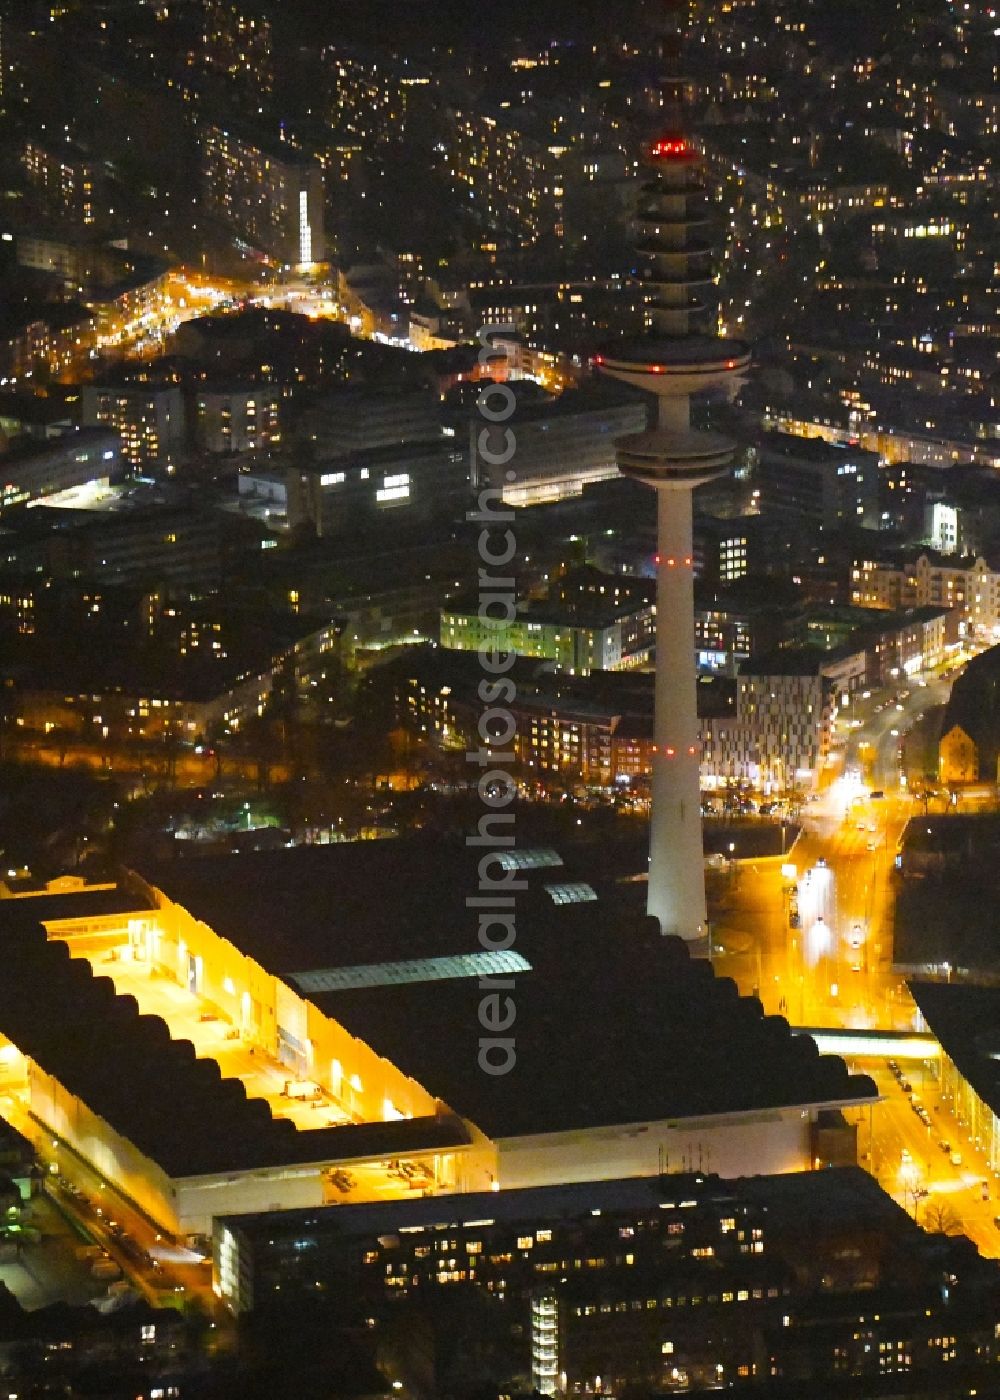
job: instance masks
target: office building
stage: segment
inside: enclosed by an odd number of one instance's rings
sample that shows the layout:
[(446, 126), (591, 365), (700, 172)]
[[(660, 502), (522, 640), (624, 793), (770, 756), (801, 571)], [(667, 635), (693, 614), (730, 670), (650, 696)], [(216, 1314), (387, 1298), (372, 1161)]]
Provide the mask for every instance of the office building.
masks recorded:
[(400, 389), (389, 391), (346, 386), (323, 396), (321, 400), (301, 415), (297, 434), (303, 443), (313, 444), (316, 460), (325, 461), (370, 449), (396, 447), (406, 443), (430, 443), (443, 437), (438, 402), (430, 391)]
[(443, 437), (423, 442), (411, 441), (360, 450), (302, 467), (294, 465), (285, 470), (285, 506), (290, 526), (307, 525), (320, 535), (333, 535), (368, 528), (376, 524), (390, 525), (461, 516), (469, 502), (468, 470), (464, 454)]
[(814, 438), (800, 438), (789, 434), (771, 433), (763, 435), (758, 445), (755, 482), (759, 492), (759, 509), (766, 516), (811, 523), (830, 531), (847, 526), (860, 526), (871, 529), (879, 529), (879, 459), (877, 453)]
[(551, 661), (571, 675), (588, 675), (591, 671), (635, 668), (648, 662), (654, 635), (655, 610), (651, 600), (577, 597), (570, 599), (555, 596), (548, 601), (523, 602), (510, 622), (481, 617), (477, 598), (452, 601), (441, 610), (439, 641), (443, 648), (471, 651), (494, 648), (501, 652), (512, 650), (520, 656)]
[[(516, 433), (516, 450), (507, 467), (500, 471), (485, 464), (478, 449), (483, 421), (478, 415), (469, 422), (472, 485), (477, 491), (497, 478), (507, 504), (519, 506), (552, 502), (580, 494), (587, 485), (619, 476), (615, 444), (621, 436), (642, 431), (646, 425), (648, 410), (643, 399), (582, 390), (566, 392), (554, 400), (520, 407), (513, 422)], [(489, 450), (498, 451), (494, 443)]]
[(119, 478), (123, 462), (121, 441), (116, 433), (96, 428), (84, 428), (51, 441), (34, 441), (29, 439), (19, 442), (0, 455), (0, 511), (15, 506), (37, 504), (67, 492), (90, 486), (106, 485)]

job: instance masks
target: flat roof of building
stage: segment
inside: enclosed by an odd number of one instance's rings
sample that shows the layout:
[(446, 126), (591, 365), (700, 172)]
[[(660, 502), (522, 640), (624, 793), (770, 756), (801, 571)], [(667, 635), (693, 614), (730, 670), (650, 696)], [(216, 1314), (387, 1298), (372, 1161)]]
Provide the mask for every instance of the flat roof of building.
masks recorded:
[(705, 1173), (687, 1172), (486, 1192), (445, 1195), (404, 1200), (222, 1217), (226, 1226), (250, 1237), (328, 1230), (342, 1237), (360, 1239), (439, 1226), (448, 1228), (533, 1221), (575, 1220), (600, 1212), (655, 1210), (686, 1202), (724, 1206), (739, 1201), (773, 1210), (777, 1226), (807, 1228), (814, 1221), (829, 1229), (840, 1222), (854, 1227), (885, 1225), (913, 1235), (918, 1229), (909, 1216), (868, 1173), (857, 1167), (839, 1167), (816, 1173), (796, 1173), (728, 1179)]
[(757, 656), (752, 656), (740, 665), (740, 674), (750, 676), (818, 676), (825, 662), (831, 660), (831, 653), (817, 647), (801, 646), (784, 648)]
[[(538, 709), (568, 717), (579, 716), (595, 720), (633, 717), (651, 723), (655, 675), (650, 671), (628, 670), (612, 671), (596, 670), (585, 676), (557, 670), (551, 661), (518, 657), (509, 673), (517, 688), (516, 710)], [(478, 653), (439, 646), (413, 646), (371, 676), (372, 685), (387, 683), (402, 686), (411, 683), (424, 688), (449, 686), (458, 700), (466, 697), (481, 709), (477, 688), (483, 673)], [(704, 717), (732, 714), (735, 702), (735, 682), (727, 677), (701, 676), (698, 683), (697, 700), (699, 716)]]
[(663, 937), (643, 915), (609, 916), (599, 901), (583, 901), (556, 908), (549, 939), (532, 938), (523, 948), (532, 968), (499, 981), (498, 1019), (508, 1016), (507, 995), (514, 1008), (515, 1063), (506, 1075), (485, 1074), (478, 1059), (482, 1030), (477, 1013), (485, 993), (479, 983), (456, 980), (337, 990), (312, 996), (322, 1009), (495, 1139), (663, 1120), (693, 1118), (871, 1098), (876, 1090), (867, 1076), (851, 1076), (840, 1058), (819, 1056), (813, 1041), (792, 1036), (784, 1018), (765, 1017), (756, 998), (741, 998), (732, 980), (715, 977), (707, 961), (691, 959), (680, 941)]
[[(36, 922), (46, 924), (68, 920), (124, 915), (152, 907), (150, 901), (130, 890), (117, 886), (113, 888), (87, 888), (62, 892), (40, 891), (36, 893), (22, 894), (15, 888), (13, 896), (18, 906), (18, 912), (31, 916)], [(9, 908), (7, 902), (0, 895), (0, 924)]]
[(795, 434), (775, 432), (761, 434), (759, 441), (759, 450), (764, 455), (820, 464), (843, 462), (854, 459), (866, 459), (877, 464), (878, 454), (856, 446), (830, 442), (820, 437), (803, 437)]
[[(270, 852), (177, 859), (141, 868), (139, 881), (156, 888), (273, 973), (291, 979), (330, 970), (473, 954), (480, 950), (476, 912), (466, 902), (480, 890), (479, 863), (487, 848), (468, 847), (463, 836), (446, 837), (436, 833), (388, 840), (315, 845)], [(542, 843), (503, 854), (519, 882), (518, 903), (525, 943), (550, 936), (556, 909), (545, 885), (588, 880), (602, 896), (614, 901), (616, 879), (623, 867), (611, 852), (603, 860), (590, 842), (555, 849)]]

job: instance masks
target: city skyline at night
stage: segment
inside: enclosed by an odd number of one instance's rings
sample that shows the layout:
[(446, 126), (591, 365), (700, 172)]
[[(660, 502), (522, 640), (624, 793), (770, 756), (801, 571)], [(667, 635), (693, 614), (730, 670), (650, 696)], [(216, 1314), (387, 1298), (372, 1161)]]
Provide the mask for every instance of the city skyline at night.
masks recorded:
[(990, 8), (961, 0), (545, 0), (482, 10), (451, 0), (0, 0), (0, 1394), (136, 1400), (653, 1400), (731, 1391), (765, 1400), (941, 1400), (994, 1393), (1000, 1357), (1000, 1103), (994, 915), (1000, 904), (1000, 292), (997, 261), (1000, 29)]

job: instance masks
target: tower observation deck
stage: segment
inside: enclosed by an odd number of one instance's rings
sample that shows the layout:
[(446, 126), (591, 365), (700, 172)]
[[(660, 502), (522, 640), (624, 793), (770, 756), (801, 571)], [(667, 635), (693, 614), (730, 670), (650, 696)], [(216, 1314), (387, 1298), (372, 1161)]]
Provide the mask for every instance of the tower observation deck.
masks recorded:
[(696, 953), (708, 953), (700, 799), (700, 751), (697, 709), (694, 631), (692, 493), (695, 487), (722, 475), (731, 464), (736, 444), (721, 434), (691, 428), (691, 397), (706, 392), (734, 392), (751, 361), (748, 346), (713, 334), (708, 293), (714, 282), (706, 193), (699, 150), (683, 131), (681, 100), (686, 81), (678, 75), (680, 3), (660, 0), (657, 48), (662, 67), (660, 86), (667, 131), (648, 147), (637, 209), (639, 280), (645, 293), (647, 333), (604, 346), (594, 361), (603, 372), (656, 396), (655, 426), (617, 442), (618, 469), (657, 491), (658, 553), (654, 743), (647, 908), (665, 934), (680, 935)]

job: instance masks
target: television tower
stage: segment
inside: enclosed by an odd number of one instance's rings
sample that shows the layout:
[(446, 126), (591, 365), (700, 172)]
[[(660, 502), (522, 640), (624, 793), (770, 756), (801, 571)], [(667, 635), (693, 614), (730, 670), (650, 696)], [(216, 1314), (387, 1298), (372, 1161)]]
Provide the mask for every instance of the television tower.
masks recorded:
[(709, 223), (700, 154), (684, 132), (683, 101), (686, 80), (678, 73), (685, 0), (658, 0), (657, 33), (663, 134), (648, 147), (645, 158), (647, 177), (640, 189), (637, 212), (639, 279), (646, 295), (646, 332), (641, 336), (615, 341), (594, 358), (604, 373), (654, 394), (658, 403), (654, 427), (618, 441), (617, 461), (621, 473), (651, 486), (657, 493), (658, 526), (655, 706), (647, 911), (658, 920), (662, 933), (683, 937), (696, 955), (709, 953), (700, 802), (700, 748), (696, 693), (693, 574), (693, 489), (723, 474), (731, 462), (736, 444), (718, 433), (693, 430), (690, 421), (691, 397), (705, 391), (734, 391), (751, 360), (747, 345), (717, 336), (711, 325), (715, 309), (704, 300), (713, 283), (712, 248), (704, 236)]

